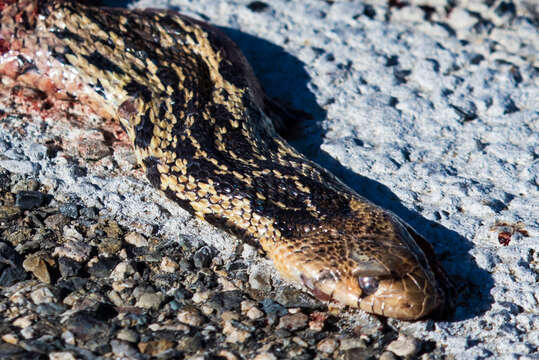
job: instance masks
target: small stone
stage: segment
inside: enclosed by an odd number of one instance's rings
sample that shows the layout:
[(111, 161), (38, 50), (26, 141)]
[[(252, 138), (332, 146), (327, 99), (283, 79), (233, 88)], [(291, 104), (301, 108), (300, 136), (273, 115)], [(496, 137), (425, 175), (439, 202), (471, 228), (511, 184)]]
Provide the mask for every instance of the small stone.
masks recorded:
[(247, 6), (251, 11), (256, 12), (262, 12), (268, 9), (269, 7), (269, 5), (261, 1), (251, 1)]
[(80, 216), (84, 217), (91, 220), (97, 220), (99, 215), (99, 210), (95, 207), (82, 207), (84, 208), (80, 209)]
[(310, 314), (309, 329), (313, 330), (318, 332), (323, 330), (326, 321), (328, 317), (327, 313), (325, 313), (316, 311)]
[(197, 292), (193, 294), (192, 299), (193, 302), (198, 304), (199, 303), (206, 301), (209, 297), (210, 293), (209, 291), (197, 291)]
[(11, 206), (0, 206), (0, 221), (9, 221), (15, 218), (21, 214), (21, 210), (19, 208)]
[(337, 348), (338, 344), (337, 340), (331, 337), (329, 337), (320, 341), (317, 346), (317, 349), (322, 352), (330, 354), (334, 352)]
[(122, 340), (133, 343), (137, 342), (139, 339), (137, 332), (133, 331), (134, 330), (123, 328), (125, 329), (120, 329), (116, 335), (116, 339)]
[(32, 254), (27, 256), (22, 265), (25, 270), (31, 272), (41, 281), (45, 283), (50, 284), (50, 276), (47, 267), (46, 263), (40, 256), (35, 254)]
[(66, 257), (71, 259), (77, 262), (81, 263), (88, 260), (92, 247), (88, 244), (82, 241), (74, 240), (69, 240), (61, 246), (55, 248), (53, 252), (53, 256)]
[(231, 311), (226, 311), (221, 314), (221, 319), (226, 322), (226, 321), (235, 320), (239, 320), (240, 317), (238, 313)]
[(259, 354), (252, 360), (277, 360), (277, 358), (272, 353), (266, 352), (264, 352)]
[(97, 278), (101, 278), (112, 277), (113, 269), (116, 269), (118, 262), (119, 264), (119, 258), (112, 256), (110, 257), (100, 257), (94, 261), (88, 271), (90, 274)]
[(27, 210), (41, 206), (45, 198), (45, 194), (35, 191), (19, 191), (16, 195), (16, 201), (15, 205), (22, 210)]
[(232, 321), (227, 321), (224, 326), (223, 329), (223, 334), (227, 335), (226, 342), (233, 343), (241, 343), (245, 342), (245, 340), (251, 336), (250, 332), (245, 330), (239, 329), (232, 324)]
[(252, 289), (259, 290), (266, 290), (270, 288), (271, 284), (270, 274), (268, 272), (262, 271), (253, 271), (249, 276), (249, 284)]
[(30, 295), (30, 296), (35, 305), (41, 304), (50, 303), (57, 301), (54, 295), (51, 291), (51, 290), (46, 287), (43, 287), (33, 291)]
[(232, 352), (224, 350), (222, 350), (217, 353), (217, 356), (226, 360), (236, 360), (239, 358), (232, 353)]
[(68, 352), (51, 352), (49, 355), (49, 360), (76, 360), (75, 356), (72, 353)]
[(67, 330), (62, 333), (61, 337), (64, 341), (67, 344), (71, 345), (75, 345), (75, 338), (74, 334), (70, 331)]
[(58, 261), (60, 272), (62, 277), (69, 277), (74, 276), (77, 274), (80, 269), (82, 265), (71, 259), (64, 257), (62, 257), (58, 259)]
[(261, 302), (263, 309), (263, 311), (267, 314), (275, 314), (279, 316), (282, 316), (288, 314), (288, 310), (283, 306), (281, 304), (277, 303), (272, 300), (268, 298), (266, 298)]
[(31, 339), (35, 336), (35, 332), (33, 328), (31, 327), (26, 327), (21, 329), (20, 333), (26, 340)]
[(10, 334), (5, 334), (1, 336), (1, 339), (5, 342), (11, 344), (17, 344), (19, 340), (15, 334), (9, 333)]
[(176, 272), (179, 267), (179, 266), (176, 262), (165, 256), (166, 257), (163, 257), (161, 261), (160, 266), (161, 271), (168, 273), (171, 273)]
[(340, 350), (345, 351), (358, 348), (363, 349), (367, 348), (367, 345), (363, 339), (357, 338), (345, 338), (347, 339), (342, 339), (340, 342)]
[(200, 348), (201, 350), (204, 344), (202, 338), (199, 333), (198, 335), (192, 336), (184, 336), (179, 339), (177, 349), (188, 353), (192, 353), (197, 352)]
[(112, 351), (116, 357), (116, 358), (127, 359), (135, 359), (140, 358), (139, 352), (132, 346), (128, 343), (124, 341), (112, 340), (110, 343)]
[(416, 354), (420, 351), (421, 347), (421, 343), (418, 339), (411, 337), (405, 335), (401, 333), (396, 340), (390, 343), (387, 347), (387, 349), (396, 355), (402, 357), (410, 357)]
[(192, 307), (185, 307), (178, 313), (177, 318), (180, 322), (184, 323), (191, 326), (197, 327), (203, 324), (204, 320), (196, 308)]
[(133, 267), (129, 262), (125, 261), (119, 263), (110, 274), (110, 278), (111, 278), (116, 281), (124, 280), (127, 276), (134, 274), (135, 271)]
[(384, 351), (380, 356), (379, 360), (397, 360), (397, 358), (392, 352), (388, 351)]
[(247, 311), (246, 315), (249, 319), (254, 320), (261, 318), (263, 315), (264, 317), (264, 313), (256, 307), (253, 307)]
[(242, 313), (244, 314), (253, 307), (256, 306), (256, 302), (255, 302), (251, 300), (245, 300), (241, 302), (241, 304), (240, 308)]
[(158, 309), (164, 298), (164, 297), (160, 292), (156, 293), (150, 293), (146, 292), (148, 293), (143, 293), (138, 299), (135, 305), (137, 307), (139, 307), (147, 309), (154, 309), (154, 310)]
[(57, 231), (61, 230), (66, 225), (69, 223), (69, 219), (63, 215), (61, 214), (54, 214), (49, 216), (44, 220), (44, 224), (50, 229)]
[(148, 240), (142, 235), (136, 232), (129, 232), (124, 238), (126, 242), (136, 247), (146, 247), (150, 244), (148, 244)]
[(302, 313), (298, 313), (296, 314), (286, 315), (280, 318), (278, 328), (282, 328), (286, 329), (290, 331), (294, 331), (303, 328), (307, 326), (308, 316)]
[(67, 203), (69, 204), (64, 204), (60, 206), (59, 210), (61, 214), (68, 218), (75, 219), (79, 218), (79, 213), (77, 205), (75, 204)]
[(138, 344), (139, 351), (143, 353), (152, 356), (156, 356), (161, 353), (173, 347), (175, 343), (169, 340), (165, 339), (161, 339), (148, 342), (142, 342)]
[(33, 316), (31, 315), (27, 315), (16, 319), (13, 323), (13, 325), (18, 327), (22, 329), (28, 327), (32, 325), (32, 320)]
[(211, 249), (207, 246), (203, 246), (203, 247), (196, 251), (194, 255), (193, 256), (193, 261), (196, 268), (207, 268), (210, 264), (213, 257), (211, 251)]

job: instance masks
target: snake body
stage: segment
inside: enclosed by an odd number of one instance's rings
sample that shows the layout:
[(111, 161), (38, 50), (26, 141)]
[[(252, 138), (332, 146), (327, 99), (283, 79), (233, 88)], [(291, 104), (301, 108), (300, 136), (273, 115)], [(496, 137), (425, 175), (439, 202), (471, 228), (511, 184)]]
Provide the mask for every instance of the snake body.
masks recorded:
[(75, 1), (47, 0), (4, 0), (0, 2), (1, 19), (0, 74), (56, 97), (62, 97), (88, 104), (98, 115), (119, 120), (133, 146), (136, 156), (150, 183), (171, 199), (195, 215), (261, 247), (284, 278), (300, 284), (321, 300), (332, 300), (376, 314), (403, 319), (418, 319), (444, 307), (448, 286), (444, 271), (435, 260), (431, 245), (395, 215), (365, 200), (327, 171), (298, 153), (276, 133), (274, 123), (282, 117), (263, 92), (248, 63), (236, 45), (216, 28), (171, 11), (161, 10), (129, 10), (87, 6)]

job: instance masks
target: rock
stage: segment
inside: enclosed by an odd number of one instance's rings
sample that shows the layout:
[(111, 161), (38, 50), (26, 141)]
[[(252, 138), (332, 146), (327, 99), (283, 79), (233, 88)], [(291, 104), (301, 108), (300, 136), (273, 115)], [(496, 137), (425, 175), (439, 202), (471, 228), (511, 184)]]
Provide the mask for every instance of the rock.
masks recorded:
[(76, 204), (68, 203), (69, 204), (64, 204), (60, 206), (59, 210), (62, 215), (68, 218), (75, 219), (79, 218), (79, 212), (78, 207)]
[(380, 356), (379, 360), (397, 360), (397, 358), (392, 352), (388, 351), (384, 351)]
[(290, 331), (294, 331), (303, 328), (307, 326), (308, 316), (302, 313), (298, 313), (296, 314), (286, 315), (280, 318), (278, 328), (282, 328), (286, 329)]
[(45, 198), (45, 194), (35, 191), (19, 191), (16, 195), (16, 201), (15, 205), (22, 210), (27, 210), (35, 208), (41, 206)]
[(259, 354), (252, 360), (277, 360), (277, 357), (271, 353), (267, 352), (264, 352)]
[(58, 258), (59, 269), (62, 277), (68, 277), (75, 276), (81, 268), (81, 264), (69, 258), (63, 257)]
[(40, 255), (36, 254), (32, 254), (27, 256), (22, 265), (25, 270), (31, 272), (41, 281), (45, 283), (50, 284), (50, 276), (47, 267), (46, 263)]
[(213, 257), (211, 250), (208, 246), (203, 246), (203, 247), (197, 250), (193, 256), (193, 261), (196, 268), (207, 268), (210, 264)]
[(165, 256), (166, 257), (163, 257), (161, 261), (160, 266), (161, 271), (168, 273), (172, 273), (176, 272), (179, 267), (179, 266), (176, 262)]
[(34, 165), (31, 161), (23, 160), (13, 160), (10, 159), (6, 160), (0, 160), (0, 167), (5, 169), (12, 173), (19, 174), (32, 174), (38, 169), (38, 165), (34, 166)]
[(181, 322), (191, 326), (198, 327), (204, 323), (204, 319), (203, 318), (199, 313), (197, 309), (193, 307), (186, 306), (178, 313), (177, 318)]
[(9, 221), (15, 218), (21, 214), (21, 210), (19, 208), (11, 206), (0, 206), (0, 221)]
[(112, 340), (111, 343), (111, 347), (112, 351), (117, 358), (128, 359), (135, 359), (140, 358), (140, 355), (138, 351), (132, 346), (128, 343), (124, 341)]
[(100, 341), (107, 341), (109, 337), (110, 329), (109, 325), (105, 322), (97, 319), (94, 313), (86, 311), (80, 311), (67, 319), (64, 323), (64, 327), (74, 335), (77, 340), (87, 341), (92, 340), (99, 342)]
[(387, 347), (387, 349), (396, 355), (402, 357), (410, 357), (416, 354), (420, 351), (421, 347), (421, 341), (415, 338), (407, 336), (401, 333), (400, 333), (397, 339), (390, 343)]
[(76, 360), (75, 356), (72, 353), (68, 352), (53, 352), (49, 354), (49, 360)]
[(42, 287), (31, 292), (30, 296), (35, 305), (56, 302), (56, 298), (49, 288), (46, 287)]
[(13, 325), (18, 327), (22, 329), (31, 326), (33, 321), (32, 320), (34, 317), (31, 315), (28, 315), (17, 318), (13, 323)]
[(363, 339), (357, 338), (345, 338), (347, 339), (342, 339), (340, 342), (340, 350), (345, 351), (358, 348), (361, 349), (366, 349), (367, 345)]
[(264, 316), (264, 313), (256, 307), (252, 307), (247, 311), (246, 315), (249, 319), (254, 320), (258, 319)]
[(218, 293), (212, 297), (208, 302), (215, 307), (217, 311), (222, 312), (222, 311), (231, 310), (239, 311), (243, 297), (241, 291), (235, 291), (226, 291)]
[(49, 228), (56, 231), (60, 231), (64, 226), (68, 224), (70, 220), (68, 218), (61, 214), (54, 214), (49, 216), (44, 220), (44, 224)]
[(133, 343), (137, 342), (139, 340), (139, 336), (138, 333), (130, 329), (124, 328), (125, 329), (121, 329), (117, 332), (116, 337), (117, 339), (122, 340)]
[[(120, 264), (118, 258), (114, 256), (110, 257), (99, 257), (97, 262), (93, 263), (93, 264), (88, 270), (89, 273), (97, 278), (103, 278), (110, 277), (117, 280), (116, 275), (122, 279), (125, 277), (125, 272), (120, 275), (114, 273)], [(126, 267), (125, 271), (128, 271)]]
[(33, 143), (28, 147), (28, 151), (27, 152), (30, 159), (34, 161), (38, 161), (44, 159), (47, 155), (48, 149), (45, 145), (37, 143)]
[(172, 348), (176, 344), (170, 340), (164, 339), (159, 339), (154, 341), (146, 342), (142, 342), (138, 344), (139, 351), (143, 353), (152, 356), (156, 356), (165, 351)]
[(124, 240), (128, 243), (136, 247), (146, 247), (150, 244), (148, 244), (148, 240), (142, 235), (136, 232), (130, 232), (125, 236)]
[(310, 314), (309, 329), (314, 331), (318, 331), (318, 332), (323, 330), (325, 323), (328, 317), (328, 314), (326, 313), (316, 311)]
[(338, 341), (331, 337), (329, 337), (320, 341), (317, 346), (317, 349), (322, 352), (330, 354), (332, 353), (337, 349), (338, 345)]
[(147, 292), (142, 294), (141, 294), (136, 303), (135, 306), (147, 309), (152, 309), (157, 310), (164, 299), (164, 297), (160, 292), (154, 293)]
[(223, 334), (227, 335), (226, 342), (233, 343), (242, 343), (246, 341), (251, 335), (252, 334), (248, 331), (240, 329), (233, 325), (233, 321), (227, 321), (224, 326), (223, 329)]
[(268, 298), (266, 298), (261, 302), (263, 309), (263, 311), (267, 314), (275, 314), (278, 316), (283, 316), (287, 314), (288, 314), (288, 310), (283, 306), (281, 304), (277, 303), (272, 300)]
[(16, 345), (19, 341), (16, 335), (11, 333), (7, 334), (5, 334), (0, 337), (2, 341), (6, 342), (7, 343)]
[(252, 289), (259, 290), (270, 290), (271, 286), (271, 280), (270, 275), (268, 272), (264, 271), (253, 271), (249, 276), (249, 285), (250, 285)]
[(125, 261), (119, 263), (110, 274), (110, 278), (111, 278), (116, 281), (120, 281), (125, 279), (126, 277), (135, 273), (135, 271), (133, 267), (129, 262)]
[(69, 240), (60, 246), (55, 248), (53, 252), (53, 256), (66, 257), (71, 259), (77, 262), (81, 263), (88, 260), (92, 247), (81, 239), (82, 240)]

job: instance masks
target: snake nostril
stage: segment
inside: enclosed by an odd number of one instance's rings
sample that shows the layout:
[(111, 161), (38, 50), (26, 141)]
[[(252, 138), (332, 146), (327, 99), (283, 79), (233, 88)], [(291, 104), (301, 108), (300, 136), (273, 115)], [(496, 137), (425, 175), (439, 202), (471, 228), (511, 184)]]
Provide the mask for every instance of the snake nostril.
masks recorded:
[(370, 295), (374, 293), (375, 293), (378, 288), (379, 282), (376, 278), (372, 277), (359, 277), (358, 279), (358, 283), (363, 293), (362, 292), (362, 297)]

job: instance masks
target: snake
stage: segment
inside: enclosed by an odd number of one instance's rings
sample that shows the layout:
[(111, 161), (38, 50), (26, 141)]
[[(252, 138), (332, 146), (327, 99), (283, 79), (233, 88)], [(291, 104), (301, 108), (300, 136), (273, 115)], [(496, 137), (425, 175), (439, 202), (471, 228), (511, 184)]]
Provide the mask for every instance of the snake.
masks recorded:
[(102, 118), (118, 120), (134, 150), (137, 161), (150, 183), (167, 197), (192, 214), (256, 246), (269, 257), (282, 278), (292, 282), (322, 301), (338, 303), (377, 315), (405, 320), (415, 320), (448, 312), (454, 292), (452, 282), (438, 261), (430, 243), (395, 214), (379, 207), (361, 196), (328, 171), (294, 149), (276, 130), (291, 114), (265, 94), (251, 67), (238, 46), (219, 29), (209, 24), (166, 9), (129, 9), (92, 6), (84, 2), (63, 0), (0, 0), (0, 75), (52, 97), (83, 103)]

